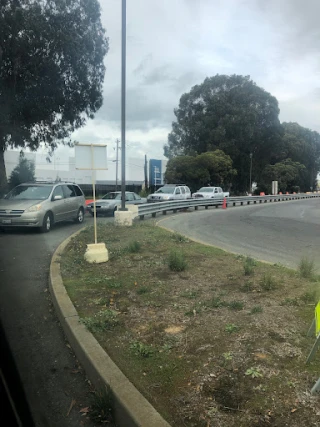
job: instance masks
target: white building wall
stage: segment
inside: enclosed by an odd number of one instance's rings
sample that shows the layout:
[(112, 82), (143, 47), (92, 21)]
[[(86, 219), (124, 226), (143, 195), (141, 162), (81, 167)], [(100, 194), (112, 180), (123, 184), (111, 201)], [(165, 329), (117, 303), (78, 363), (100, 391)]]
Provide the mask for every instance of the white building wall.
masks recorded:
[[(25, 152), (25, 157), (29, 160), (35, 162), (35, 175), (37, 180), (42, 181), (56, 180), (58, 178), (64, 181), (70, 181), (82, 184), (92, 184), (92, 179), (91, 171), (85, 170), (75, 170), (75, 157), (62, 155), (57, 152), (51, 157), (49, 162), (47, 161), (48, 155), (45, 153), (31, 153)], [(144, 182), (144, 158), (127, 158), (126, 163), (126, 180), (127, 184), (139, 182)], [(111, 159), (107, 161), (107, 170), (100, 171), (96, 171), (96, 181), (100, 181), (116, 182), (116, 161)], [(10, 150), (5, 152), (5, 160), (7, 177), (9, 178), (12, 171), (19, 163), (19, 151)], [(121, 159), (118, 160), (118, 183), (120, 186), (121, 178)]]

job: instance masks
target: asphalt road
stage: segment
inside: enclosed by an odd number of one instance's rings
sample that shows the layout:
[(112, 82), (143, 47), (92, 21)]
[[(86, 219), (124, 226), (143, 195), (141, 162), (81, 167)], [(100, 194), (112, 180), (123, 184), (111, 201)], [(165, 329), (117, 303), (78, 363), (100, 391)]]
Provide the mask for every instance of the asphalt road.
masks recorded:
[(316, 269), (320, 273), (320, 199), (307, 199), (298, 201), (276, 202), (260, 205), (254, 205), (239, 207), (230, 207), (225, 210), (220, 209), (214, 209), (191, 212), (181, 215), (171, 216), (161, 221), (161, 225), (191, 237), (232, 252), (250, 256), (255, 258), (273, 263), (279, 263), (292, 268), (297, 268), (302, 256), (314, 260)]
[[(90, 405), (90, 387), (70, 347), (66, 341), (52, 305), (48, 288), (49, 267), (52, 255), (58, 245), (70, 235), (79, 229), (79, 225), (71, 222), (57, 225), (50, 233), (44, 234), (31, 230), (12, 230), (0, 234), (0, 318), (19, 373), (35, 425), (41, 427), (65, 427), (93, 426), (88, 417), (79, 412), (81, 408), (85, 408)], [(92, 224), (92, 218), (87, 215), (85, 224)], [(74, 399), (75, 403), (68, 416), (69, 407)], [(110, 221), (111, 218), (99, 218), (98, 221)]]

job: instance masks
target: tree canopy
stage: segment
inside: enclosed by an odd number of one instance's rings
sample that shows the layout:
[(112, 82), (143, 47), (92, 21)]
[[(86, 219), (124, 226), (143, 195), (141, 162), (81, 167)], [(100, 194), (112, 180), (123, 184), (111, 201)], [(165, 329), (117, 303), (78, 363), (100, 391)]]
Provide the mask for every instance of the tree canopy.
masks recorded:
[(228, 189), (233, 177), (238, 173), (232, 166), (232, 162), (231, 158), (220, 150), (216, 150), (212, 152), (203, 153), (197, 156), (178, 156), (169, 160), (165, 175), (165, 180), (168, 182), (185, 183), (190, 187), (192, 191), (196, 191), (199, 187), (208, 185), (221, 186)]
[[(206, 78), (202, 84), (194, 86), (189, 92), (181, 95), (179, 106), (174, 112), (177, 120), (172, 123), (172, 130), (168, 137), (168, 142), (164, 149), (164, 154), (170, 159), (169, 164), (179, 155), (178, 165), (183, 164), (183, 156), (192, 157), (200, 156), (218, 149), (229, 156), (237, 173), (231, 177), (232, 191), (238, 193), (242, 193), (249, 190), (250, 167), (252, 155), (252, 181), (257, 182), (258, 188), (263, 191), (271, 186), (271, 181), (278, 175), (282, 189), (297, 186), (304, 192), (316, 188), (316, 180), (320, 167), (320, 137), (319, 133), (303, 127), (296, 123), (280, 123), (278, 102), (275, 97), (256, 85), (248, 76), (230, 75), (217, 75), (210, 78)], [(204, 171), (199, 171), (199, 185), (201, 185)], [(188, 164), (194, 164), (189, 157)], [(192, 171), (195, 177), (198, 171)]]
[(10, 175), (9, 181), (10, 187), (11, 188), (13, 188), (18, 185), (25, 182), (34, 182), (35, 180), (35, 165), (33, 161), (28, 160), (25, 156), (23, 152), (20, 153), (19, 161), (18, 165), (14, 168)]
[(271, 190), (271, 185), (272, 181), (278, 181), (278, 187), (279, 191), (285, 192), (288, 190), (299, 190), (300, 188), (298, 184), (302, 175), (305, 171), (305, 166), (298, 162), (295, 162), (290, 159), (286, 159), (273, 165), (266, 166), (262, 174), (262, 183), (264, 183), (266, 189), (270, 192)]
[(253, 153), (255, 174), (259, 175), (265, 166), (274, 160), (276, 148), (282, 136), (283, 130), (280, 124), (278, 103), (275, 97), (256, 85), (249, 76), (231, 75), (218, 75), (206, 79), (202, 84), (194, 86), (189, 93), (182, 95), (180, 99), (179, 108), (174, 110), (176, 120), (172, 125), (172, 131), (168, 137), (168, 143), (165, 147), (165, 155), (170, 158), (179, 155), (194, 155), (204, 153), (219, 148), (232, 158), (234, 167), (238, 173), (237, 178), (234, 182), (234, 189), (240, 191), (246, 191), (249, 185), (250, 153)]
[(87, 118), (92, 118), (94, 114), (102, 105), (102, 86), (105, 70), (103, 59), (108, 50), (108, 42), (100, 18), (100, 6), (98, 0), (83, 1), (79, 0), (0, 0), (0, 174), (0, 183), (6, 184), (6, 177), (3, 153), (9, 147), (20, 147), (36, 150), (42, 142), (53, 150), (59, 142), (70, 142), (70, 135), (76, 129), (84, 125)]

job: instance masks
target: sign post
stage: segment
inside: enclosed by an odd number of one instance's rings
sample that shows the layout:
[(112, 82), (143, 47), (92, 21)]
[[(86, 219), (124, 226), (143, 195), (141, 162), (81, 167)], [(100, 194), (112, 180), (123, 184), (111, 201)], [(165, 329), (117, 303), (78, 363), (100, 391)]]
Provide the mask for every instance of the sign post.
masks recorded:
[(107, 162), (106, 145), (84, 144), (75, 144), (75, 157), (76, 169), (81, 170), (91, 170), (92, 174), (93, 203), (94, 213), (94, 244), (88, 244), (85, 255), (85, 259), (89, 262), (99, 263), (108, 261), (108, 252), (104, 243), (97, 243), (97, 234), (96, 211), (96, 191), (95, 184), (96, 178), (95, 174), (96, 170), (107, 170)]

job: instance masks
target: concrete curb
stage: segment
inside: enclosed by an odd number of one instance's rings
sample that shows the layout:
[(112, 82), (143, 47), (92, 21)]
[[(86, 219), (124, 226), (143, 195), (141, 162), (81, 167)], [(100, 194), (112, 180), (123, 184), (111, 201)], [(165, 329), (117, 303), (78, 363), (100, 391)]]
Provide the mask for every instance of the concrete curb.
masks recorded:
[(69, 342), (73, 349), (76, 355), (86, 372), (87, 376), (98, 390), (106, 384), (110, 386), (114, 396), (115, 406), (115, 418), (118, 425), (125, 427), (171, 427), (124, 375), (111, 359), (84, 325), (80, 323), (78, 314), (69, 297), (63, 284), (60, 268), (60, 263), (61, 255), (69, 242), (73, 238), (83, 230), (82, 228), (63, 242), (56, 250), (52, 258), (50, 266), (50, 275), (49, 288), (58, 317)]

